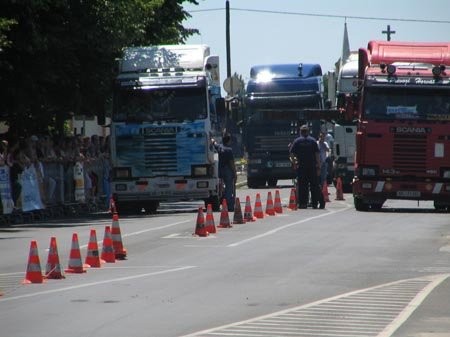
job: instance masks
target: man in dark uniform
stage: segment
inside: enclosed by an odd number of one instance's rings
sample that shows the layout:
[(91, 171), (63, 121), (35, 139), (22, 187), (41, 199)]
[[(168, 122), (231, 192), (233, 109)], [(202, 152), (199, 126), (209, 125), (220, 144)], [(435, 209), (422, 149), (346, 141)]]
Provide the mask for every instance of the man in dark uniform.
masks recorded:
[(219, 178), (221, 178), (225, 186), (224, 191), (224, 196), (227, 202), (228, 211), (234, 212), (235, 200), (235, 185), (237, 177), (236, 169), (235, 165), (233, 152), (231, 146), (231, 136), (229, 133), (225, 133), (222, 138), (222, 144), (217, 144), (213, 138), (212, 142), (219, 155)]
[(325, 205), (319, 186), (320, 164), (319, 148), (315, 139), (309, 135), (309, 127), (306, 125), (302, 125), (300, 129), (300, 136), (294, 140), (290, 147), (290, 155), (291, 161), (296, 160), (298, 201), (299, 208), (306, 208), (308, 203), (309, 191), (311, 192), (311, 202), (313, 208), (316, 208), (320, 202), (319, 208), (323, 209)]

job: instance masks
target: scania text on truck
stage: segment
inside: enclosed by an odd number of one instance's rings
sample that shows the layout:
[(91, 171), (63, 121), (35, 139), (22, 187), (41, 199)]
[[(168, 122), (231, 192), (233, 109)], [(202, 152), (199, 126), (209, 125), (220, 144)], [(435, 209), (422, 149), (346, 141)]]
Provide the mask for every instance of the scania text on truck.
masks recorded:
[[(276, 64), (255, 66), (251, 68), (250, 75), (245, 94), (245, 115), (243, 129), (243, 137), (245, 150), (248, 157), (247, 174), (247, 181), (248, 187), (253, 188), (261, 187), (266, 185), (274, 187), (279, 179), (293, 179), (296, 175), (289, 160), (288, 145), (296, 138), (299, 127), (299, 123), (303, 118), (301, 114), (301, 109), (323, 109), (323, 92), (322, 71), (319, 64), (298, 64)], [(321, 123), (317, 121), (317, 133)]]
[(356, 140), (355, 178), (353, 184), (354, 205), (357, 210), (380, 209), (387, 199), (432, 200), (436, 209), (449, 210), (450, 204), (450, 43), (426, 43), (371, 41), (366, 48), (359, 48), (359, 83), (357, 103), (359, 119)]
[(220, 196), (217, 157), (210, 142), (211, 136), (215, 136), (220, 128), (219, 112), (223, 112), (224, 103), (220, 95), (219, 57), (210, 55), (210, 48), (205, 45), (162, 45), (156, 46), (126, 48), (119, 65), (119, 73), (115, 83), (111, 129), (112, 191), (116, 204), (120, 208), (155, 212), (161, 201), (203, 200), (212, 204), (214, 209), (218, 211)]

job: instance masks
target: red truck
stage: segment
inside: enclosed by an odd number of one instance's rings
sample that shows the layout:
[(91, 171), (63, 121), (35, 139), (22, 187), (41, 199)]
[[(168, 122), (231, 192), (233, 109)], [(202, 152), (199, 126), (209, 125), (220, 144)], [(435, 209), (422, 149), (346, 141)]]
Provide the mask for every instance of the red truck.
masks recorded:
[(355, 174), (353, 185), (354, 204), (357, 211), (380, 210), (386, 199), (433, 200), (435, 209), (450, 211), (450, 42), (434, 43), (370, 41), (367, 48), (359, 48), (358, 89), (353, 100), (358, 121), (356, 139)]

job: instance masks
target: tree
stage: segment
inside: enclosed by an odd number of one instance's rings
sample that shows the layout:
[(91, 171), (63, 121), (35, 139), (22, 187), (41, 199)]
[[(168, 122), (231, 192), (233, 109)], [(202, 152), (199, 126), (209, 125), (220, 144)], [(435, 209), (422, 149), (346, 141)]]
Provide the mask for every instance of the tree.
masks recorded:
[[(117, 0), (113, 1), (97, 0), (84, 1), (80, 0), (39, 0), (18, 2), (13, 0), (3, 0), (0, 4), (0, 12), (3, 17), (0, 21), (0, 42), (4, 47), (0, 52), (0, 86), (5, 89), (0, 92), (0, 116), (8, 122), (13, 132), (24, 134), (35, 132), (45, 132), (50, 127), (62, 132), (63, 122), (73, 114), (97, 114), (105, 111), (105, 104), (111, 96), (112, 82), (115, 75), (116, 60), (125, 46), (171, 43), (182, 43), (191, 35), (198, 31), (184, 28), (181, 23), (190, 15), (182, 9), (181, 0)], [(196, 0), (186, 0), (196, 5)]]

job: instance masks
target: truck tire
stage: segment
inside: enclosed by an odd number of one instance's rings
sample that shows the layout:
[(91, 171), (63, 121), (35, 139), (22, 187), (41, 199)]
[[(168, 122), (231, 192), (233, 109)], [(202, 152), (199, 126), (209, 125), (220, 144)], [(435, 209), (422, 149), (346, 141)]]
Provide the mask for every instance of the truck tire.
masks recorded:
[(205, 208), (207, 208), (207, 205), (210, 204), (211, 204), (212, 210), (213, 212), (217, 212), (220, 211), (220, 203), (219, 196), (212, 196), (204, 200), (205, 204)]
[(277, 185), (277, 179), (275, 178), (268, 178), (267, 181), (267, 185), (270, 187), (276, 187)]
[(154, 214), (156, 213), (159, 206), (159, 201), (148, 201), (150, 202), (146, 202), (144, 206), (145, 211), (150, 214)]
[(369, 205), (364, 203), (362, 198), (361, 198), (354, 196), (354, 205), (356, 210), (359, 211), (368, 211), (369, 207)]
[(247, 184), (248, 188), (254, 189), (259, 187), (258, 184), (258, 179), (254, 178), (247, 178)]

